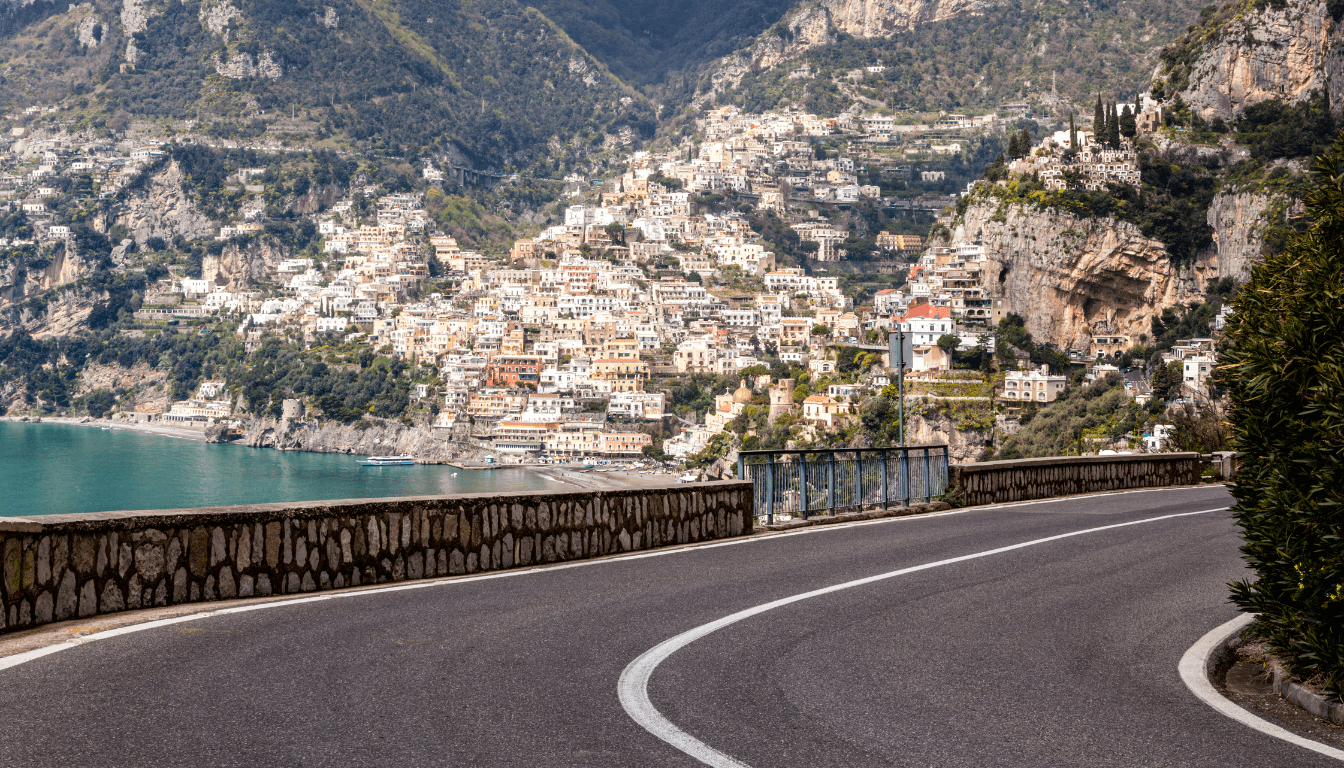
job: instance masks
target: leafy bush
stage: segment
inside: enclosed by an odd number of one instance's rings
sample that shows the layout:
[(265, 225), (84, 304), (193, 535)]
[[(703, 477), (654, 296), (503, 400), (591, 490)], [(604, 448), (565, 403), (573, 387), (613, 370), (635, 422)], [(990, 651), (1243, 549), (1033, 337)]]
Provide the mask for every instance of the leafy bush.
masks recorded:
[(1020, 429), (1004, 441), (994, 459), (1014, 459), (1050, 456), (1079, 455), (1086, 447), (1084, 437), (1117, 437), (1128, 431), (1136, 408), (1124, 389), (1118, 376), (1111, 374), (1086, 388), (1072, 387), (1064, 391), (1056, 401), (1023, 417)]
[(1229, 392), (1233, 443), (1242, 460), (1233, 493), (1237, 500), (1234, 511), (1245, 541), (1241, 551), (1257, 577), (1232, 584), (1232, 599), (1243, 611), (1260, 614), (1256, 630), (1298, 675), (1318, 677), (1336, 695), (1344, 693), (1344, 498), (1344, 314), (1344, 176), (1344, 135), (1314, 165), (1315, 182), (1306, 200), (1311, 227), (1254, 269), (1250, 282), (1234, 301), (1235, 312), (1226, 331), (1229, 345), (1217, 377)]

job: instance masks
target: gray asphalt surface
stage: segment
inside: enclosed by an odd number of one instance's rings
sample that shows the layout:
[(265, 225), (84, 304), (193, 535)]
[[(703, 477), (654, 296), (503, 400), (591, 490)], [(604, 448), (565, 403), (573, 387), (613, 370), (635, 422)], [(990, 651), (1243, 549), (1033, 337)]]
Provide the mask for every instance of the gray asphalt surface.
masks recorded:
[[(669, 554), (213, 617), (96, 642), (0, 672), (0, 766), (169, 765), (214, 766), (681, 766), (698, 764), (635, 725), (616, 698), (616, 682), (627, 663), (660, 642), (693, 627), (771, 600), (879, 573), (1077, 530), (1231, 504), (1220, 487), (1103, 496), (803, 532)], [(667, 718), (706, 743), (752, 766), (1240, 766), (1305, 768), (1334, 762), (1254, 731), (1208, 709), (1181, 684), (1176, 667), (1183, 652), (1209, 629), (1235, 616), (1224, 584), (1242, 574), (1234, 528), (1224, 511), (1089, 534), (903, 576), (793, 604), (715, 632), (674, 654), (653, 674), (649, 695)]]

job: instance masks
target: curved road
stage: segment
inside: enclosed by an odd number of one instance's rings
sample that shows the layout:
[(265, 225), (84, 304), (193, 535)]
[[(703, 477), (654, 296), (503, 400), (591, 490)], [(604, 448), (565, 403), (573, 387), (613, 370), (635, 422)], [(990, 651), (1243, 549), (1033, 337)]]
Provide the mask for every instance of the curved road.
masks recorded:
[(1219, 487), (1106, 495), (798, 531), (743, 541), (352, 596), (198, 619), (93, 642), (0, 671), (0, 763), (6, 766), (159, 765), (279, 765), (688, 766), (701, 764), (635, 723), (616, 694), (621, 673), (643, 653), (688, 630), (764, 603), (877, 575), (1090, 529), (1102, 529), (910, 572), (786, 604), (718, 629), (668, 655), (650, 674), (648, 700), (666, 720), (716, 751), (753, 768), (772, 766), (1294, 766), (1338, 765), (1327, 758), (1258, 733), (1209, 709), (1183, 686), (1176, 669), (1183, 652), (1207, 631), (1235, 616), (1224, 585), (1243, 574), (1227, 493)]

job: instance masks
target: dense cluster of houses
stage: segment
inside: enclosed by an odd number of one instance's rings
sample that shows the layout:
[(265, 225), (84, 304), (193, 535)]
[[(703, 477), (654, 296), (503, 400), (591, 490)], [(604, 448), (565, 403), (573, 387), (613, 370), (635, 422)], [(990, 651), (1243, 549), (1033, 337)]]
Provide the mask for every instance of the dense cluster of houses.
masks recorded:
[(71, 238), (71, 227), (55, 222), (50, 201), (62, 195), (108, 197), (128, 184), (143, 168), (164, 154), (158, 141), (113, 140), (72, 134), (38, 137), (28, 135), (24, 128), (18, 126), (0, 145), (5, 148), (0, 153), (0, 209), (23, 213), (32, 227), (32, 236), (27, 238), (9, 237), (0, 239), (0, 248), (51, 244)]

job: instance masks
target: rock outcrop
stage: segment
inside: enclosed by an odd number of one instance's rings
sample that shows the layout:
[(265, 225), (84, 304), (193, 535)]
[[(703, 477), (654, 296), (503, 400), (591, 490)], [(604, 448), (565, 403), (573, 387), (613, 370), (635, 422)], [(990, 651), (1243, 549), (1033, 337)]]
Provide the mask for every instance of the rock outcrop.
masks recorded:
[(491, 453), (464, 442), (458, 442), (426, 425), (407, 426), (395, 421), (368, 418), (350, 425), (333, 422), (298, 421), (293, 422), (264, 417), (251, 420), (238, 443), (254, 447), (268, 447), (284, 450), (361, 455), (390, 455), (409, 454), (423, 460), (441, 461), (453, 459), (475, 459)]
[(924, 410), (911, 406), (917, 401), (912, 397), (907, 407), (906, 440), (911, 445), (948, 445), (951, 463), (970, 463), (978, 461), (988, 447), (992, 446), (993, 431), (981, 430), (959, 430), (947, 415), (931, 408)]
[(995, 199), (970, 204), (956, 225), (949, 242), (984, 240), (989, 264), (985, 278), (988, 291), (1006, 297), (1012, 311), (1024, 317), (1027, 329), (1037, 341), (1051, 342), (1061, 349), (1085, 349), (1092, 335), (1106, 333), (1127, 333), (1136, 338), (1149, 332), (1152, 317), (1171, 307), (1202, 299), (1208, 282), (1218, 276), (1212, 251), (1190, 266), (1175, 265), (1161, 242), (1143, 236), (1136, 225), (1109, 218), (1080, 218), (1054, 209), (1044, 210), (1019, 204), (1005, 205), (1001, 211)]
[(788, 14), (774, 30), (781, 34), (764, 33), (753, 45), (726, 58), (713, 76), (715, 85), (735, 85), (747, 71), (767, 69), (797, 57), (812, 48), (834, 42), (840, 33), (859, 38), (889, 37), (920, 25), (977, 13), (996, 5), (992, 0), (820, 0), (815, 2), (801, 4)]
[(1292, 104), (1326, 91), (1336, 112), (1344, 106), (1344, 27), (1330, 16), (1326, 0), (1286, 0), (1282, 3), (1268, 3), (1238, 14), (1214, 28), (1191, 31), (1205, 35), (1201, 50), (1190, 67), (1187, 87), (1180, 93), (1185, 102), (1205, 120), (1236, 118), (1247, 106), (1275, 99)]
[(1260, 258), (1262, 243), (1261, 231), (1265, 224), (1265, 212), (1276, 202), (1272, 195), (1245, 192), (1219, 193), (1214, 197), (1208, 212), (1208, 224), (1213, 228), (1216, 247), (1216, 270), (1219, 277), (1232, 277), (1240, 283), (1249, 279), (1251, 269)]
[(183, 190), (184, 174), (176, 162), (171, 162), (151, 179), (147, 189), (131, 195), (117, 221), (125, 227), (132, 238), (142, 246), (149, 237), (159, 237), (171, 241), (177, 234), (191, 240), (208, 237), (214, 230), (214, 223), (198, 209)]
[(283, 67), (276, 59), (272, 52), (264, 51), (254, 60), (251, 54), (240, 51), (235, 51), (222, 58), (218, 53), (213, 54), (212, 62), (217, 74), (232, 79), (241, 79), (257, 77), (265, 79), (280, 79), (284, 73)]

